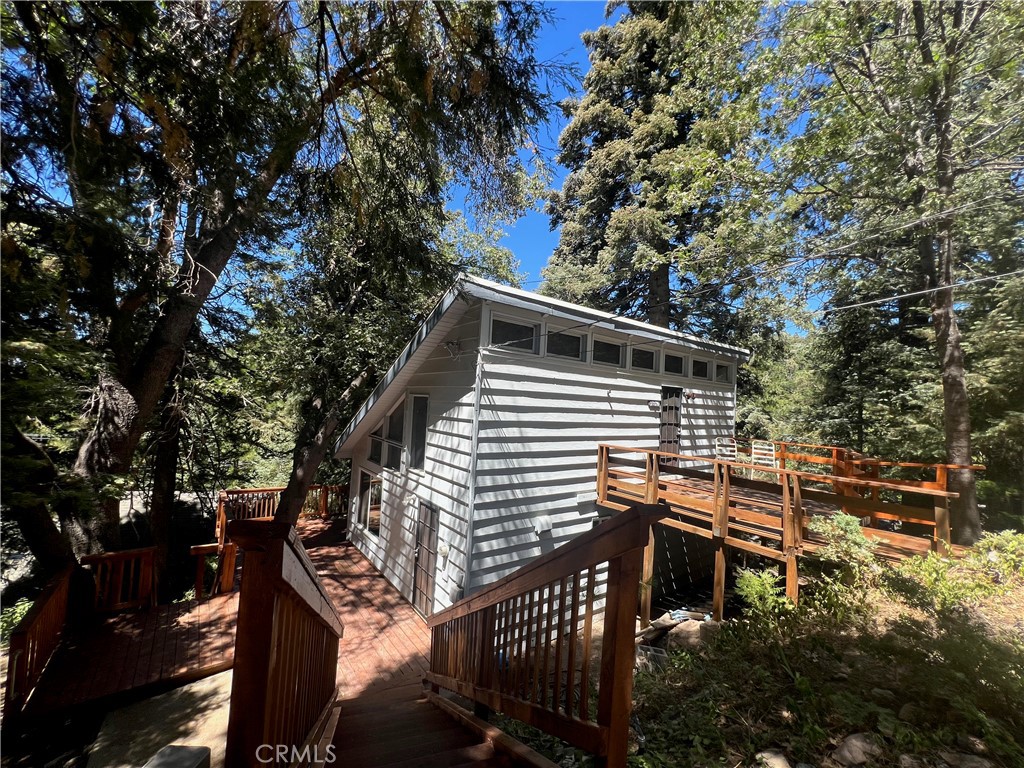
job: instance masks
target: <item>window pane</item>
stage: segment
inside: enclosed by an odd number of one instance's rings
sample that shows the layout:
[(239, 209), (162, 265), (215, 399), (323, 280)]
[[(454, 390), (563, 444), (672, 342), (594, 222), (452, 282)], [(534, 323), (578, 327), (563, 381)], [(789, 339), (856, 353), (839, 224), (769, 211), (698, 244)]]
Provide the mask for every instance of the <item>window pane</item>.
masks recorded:
[(368, 461), (380, 465), (382, 458), (382, 442), (383, 424), (375, 429), (371, 434), (368, 456)]
[(374, 535), (379, 535), (380, 525), (380, 514), (382, 487), (380, 480), (363, 471), (360, 475), (360, 520), (366, 528), (368, 532)]
[(706, 379), (710, 379), (709, 364), (707, 361), (693, 360), (692, 366), (692, 376), (695, 378)]
[(665, 357), (665, 372), (680, 375), (685, 375), (685, 358), (681, 356), (667, 354)]
[(595, 362), (619, 366), (622, 366), (622, 345), (602, 341), (595, 339), (593, 349), (593, 359)]
[(716, 382), (731, 383), (731, 366), (724, 364), (716, 364)]
[(656, 369), (657, 356), (655, 351), (646, 349), (634, 348), (631, 354), (632, 361), (631, 364), (634, 369), (648, 370), (652, 371)]
[(400, 443), (403, 441), (405, 406), (404, 401), (391, 413), (388, 419), (388, 423), (387, 440)]
[(567, 357), (577, 359), (581, 359), (582, 346), (582, 336), (554, 332), (548, 335), (547, 348), (548, 355)]
[(510, 322), (495, 318), (492, 320), (491, 339), (492, 345), (499, 345), (533, 352), (536, 351), (537, 331), (537, 326)]
[(410, 446), (409, 467), (420, 470), (424, 466), (426, 441), (428, 408), (429, 401), (427, 397), (415, 396), (412, 402), (411, 442)]
[(401, 444), (394, 444), (389, 442), (386, 447), (386, 460), (384, 466), (390, 469), (400, 469), (401, 463), (402, 448)]

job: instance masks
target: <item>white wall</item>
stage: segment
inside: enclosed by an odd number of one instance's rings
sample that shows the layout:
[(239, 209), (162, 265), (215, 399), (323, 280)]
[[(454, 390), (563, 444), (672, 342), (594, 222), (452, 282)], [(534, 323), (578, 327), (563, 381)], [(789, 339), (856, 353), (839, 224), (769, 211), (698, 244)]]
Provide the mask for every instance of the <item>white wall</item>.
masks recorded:
[[(596, 510), (593, 501), (578, 501), (577, 495), (593, 496), (596, 491), (597, 444), (608, 443), (651, 449), (659, 448), (662, 386), (677, 386), (698, 395), (683, 405), (680, 452), (713, 455), (715, 437), (732, 435), (735, 409), (735, 386), (656, 373), (622, 370), (613, 367), (501, 348), (485, 348), (483, 352), (482, 383), (470, 582), (469, 592), (492, 582), (593, 526)], [(533, 527), (540, 516), (551, 517), (551, 533), (538, 535)], [(530, 314), (520, 311), (519, 316), (529, 320)], [(682, 352), (679, 348), (667, 347), (671, 353)], [(483, 334), (487, 339), (486, 312)]]
[[(357, 523), (350, 526), (352, 542), (407, 598), (412, 599), (415, 538), (420, 499), (439, 509), (438, 541), (447, 543), (451, 553), (446, 559), (438, 558), (434, 600), (434, 610), (450, 605), (465, 584), (466, 549), (469, 509), (469, 477), (476, 363), (480, 310), (478, 306), (469, 309), (463, 318), (444, 338), (410, 380), (405, 390), (387, 394), (395, 404), (402, 398), (417, 394), (429, 396), (427, 440), (424, 469), (399, 471), (383, 469), (366, 461), (370, 441), (364, 440), (353, 452), (352, 482), (357, 494), (361, 469), (381, 475), (383, 484), (380, 534), (376, 537)], [(351, 520), (359, 521), (358, 498), (354, 495)], [(453, 345), (446, 349), (443, 342), (458, 342), (458, 351)], [(406, 430), (410, 429), (411, 419), (406, 418)], [(406, 399), (406, 408), (411, 408), (411, 400)]]

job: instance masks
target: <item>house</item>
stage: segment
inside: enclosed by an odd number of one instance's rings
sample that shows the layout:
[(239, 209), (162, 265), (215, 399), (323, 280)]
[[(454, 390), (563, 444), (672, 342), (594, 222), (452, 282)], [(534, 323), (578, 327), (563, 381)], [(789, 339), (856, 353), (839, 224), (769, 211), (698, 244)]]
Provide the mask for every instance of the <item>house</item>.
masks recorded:
[(352, 543), (425, 615), (430, 615), (592, 527), (598, 515), (595, 490), (598, 442), (713, 456), (715, 438), (734, 434), (736, 368), (749, 357), (747, 351), (466, 275), (445, 294), (342, 433), (336, 445), (336, 456), (351, 460), (352, 493), (350, 529)]

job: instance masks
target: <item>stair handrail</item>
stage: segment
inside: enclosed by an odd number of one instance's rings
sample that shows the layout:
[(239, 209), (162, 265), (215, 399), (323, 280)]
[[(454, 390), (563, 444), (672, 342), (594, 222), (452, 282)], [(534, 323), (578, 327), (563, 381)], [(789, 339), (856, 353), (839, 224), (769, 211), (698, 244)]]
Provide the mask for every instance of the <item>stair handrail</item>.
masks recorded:
[(242, 520), (229, 522), (228, 535), (245, 553), (239, 603), (225, 761), (227, 768), (243, 768), (259, 763), (258, 749), (263, 745), (319, 746), (319, 754), (325, 753), (323, 739), (330, 739), (338, 716), (336, 675), (340, 640), (344, 627), (293, 525), (270, 521)]
[(66, 625), (70, 582), (74, 567), (70, 563), (52, 577), (32, 605), (13, 630), (9, 639), (7, 677), (4, 698), (4, 725), (8, 724), (17, 718), (57, 647)]
[[(664, 505), (638, 505), (602, 523), (427, 620), (432, 633), (429, 682), (434, 689), (446, 688), (468, 698), (484, 709), (497, 710), (594, 754), (600, 764), (620, 768), (626, 761), (635, 650), (634, 639), (642, 562), (653, 523), (669, 513)], [(591, 694), (597, 694), (596, 709), (592, 716)], [(596, 664), (599, 675), (596, 687), (591, 679)], [(604, 595), (600, 594), (600, 578), (606, 578)]]

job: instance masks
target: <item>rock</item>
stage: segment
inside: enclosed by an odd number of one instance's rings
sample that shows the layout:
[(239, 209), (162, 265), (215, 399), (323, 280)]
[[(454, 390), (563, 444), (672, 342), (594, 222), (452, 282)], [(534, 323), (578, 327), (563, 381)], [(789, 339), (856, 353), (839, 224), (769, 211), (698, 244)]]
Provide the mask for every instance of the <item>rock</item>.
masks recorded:
[(669, 630), (663, 640), (663, 645), (665, 649), (670, 651), (677, 648), (692, 649), (697, 648), (700, 644), (700, 633), (702, 622), (690, 621), (683, 622)]
[(882, 688), (873, 688), (870, 692), (871, 697), (877, 701), (880, 701), (888, 703), (896, 701), (896, 696), (893, 691)]
[(871, 758), (879, 754), (880, 750), (873, 736), (867, 733), (856, 733), (848, 736), (842, 741), (832, 755), (834, 760), (844, 766), (857, 766), (866, 764)]
[(939, 756), (945, 763), (953, 768), (994, 768), (994, 763), (989, 759), (975, 755), (951, 752), (940, 751)]
[(851, 673), (851, 668), (846, 663), (841, 663), (831, 677), (836, 680), (847, 680)]
[(927, 763), (919, 756), (908, 754), (902, 754), (898, 759), (898, 768), (927, 768)]
[(817, 768), (814, 765), (805, 763), (796, 763), (798, 764), (794, 767), (797, 768)]
[(912, 724), (920, 724), (925, 720), (924, 711), (920, 706), (911, 702), (907, 702), (898, 710), (897, 717), (903, 721)]
[(957, 737), (957, 746), (964, 751), (977, 755), (987, 755), (989, 750), (986, 743), (980, 738), (970, 734), (960, 733)]
[(651, 622), (651, 627), (658, 629), (670, 629), (683, 621), (673, 619), (670, 613), (666, 612), (661, 616)]
[(758, 765), (764, 768), (791, 768), (790, 763), (782, 751), (772, 749), (760, 752), (755, 755), (755, 759), (758, 761)]
[(707, 643), (717, 635), (721, 629), (721, 623), (717, 621), (706, 621), (698, 622), (699, 628), (700, 640), (705, 643)]

